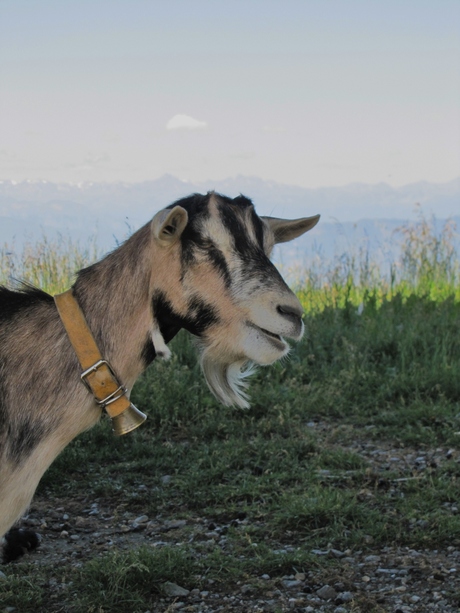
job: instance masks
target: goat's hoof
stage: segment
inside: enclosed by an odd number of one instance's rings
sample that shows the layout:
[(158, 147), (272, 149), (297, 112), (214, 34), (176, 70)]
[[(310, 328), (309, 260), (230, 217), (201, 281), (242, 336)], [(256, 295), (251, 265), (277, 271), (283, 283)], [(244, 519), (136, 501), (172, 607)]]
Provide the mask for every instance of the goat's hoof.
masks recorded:
[(32, 551), (38, 547), (40, 543), (40, 539), (37, 533), (31, 530), (16, 528), (12, 528), (4, 535), (3, 558), (3, 563), (8, 563), (17, 559), (26, 553)]

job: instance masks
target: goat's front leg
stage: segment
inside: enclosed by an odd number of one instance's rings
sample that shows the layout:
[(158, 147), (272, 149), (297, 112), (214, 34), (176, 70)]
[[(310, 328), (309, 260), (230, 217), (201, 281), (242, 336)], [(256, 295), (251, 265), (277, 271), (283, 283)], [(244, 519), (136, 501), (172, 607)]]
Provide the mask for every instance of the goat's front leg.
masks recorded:
[(26, 553), (32, 551), (38, 547), (40, 543), (40, 539), (37, 533), (31, 530), (18, 528), (11, 528), (5, 535), (3, 539), (2, 561), (6, 564), (17, 559)]

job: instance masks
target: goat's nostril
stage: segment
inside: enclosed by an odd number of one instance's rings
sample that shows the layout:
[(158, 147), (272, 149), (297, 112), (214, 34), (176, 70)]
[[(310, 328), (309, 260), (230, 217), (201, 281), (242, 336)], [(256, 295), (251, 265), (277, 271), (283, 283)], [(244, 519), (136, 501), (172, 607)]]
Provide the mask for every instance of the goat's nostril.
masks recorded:
[(293, 321), (297, 323), (301, 319), (303, 315), (303, 311), (300, 307), (296, 307), (289, 305), (277, 305), (277, 312), (284, 317)]

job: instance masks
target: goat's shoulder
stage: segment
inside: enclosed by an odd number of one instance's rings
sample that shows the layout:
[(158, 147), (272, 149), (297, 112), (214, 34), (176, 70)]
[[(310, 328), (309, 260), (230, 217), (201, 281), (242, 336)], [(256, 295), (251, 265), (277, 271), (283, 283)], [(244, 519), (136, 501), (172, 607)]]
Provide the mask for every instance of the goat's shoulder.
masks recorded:
[(4, 286), (0, 285), (0, 324), (4, 323), (22, 314), (26, 311), (32, 310), (39, 306), (54, 303), (53, 297), (49, 294), (33, 286), (24, 284), (15, 290), (10, 289)]

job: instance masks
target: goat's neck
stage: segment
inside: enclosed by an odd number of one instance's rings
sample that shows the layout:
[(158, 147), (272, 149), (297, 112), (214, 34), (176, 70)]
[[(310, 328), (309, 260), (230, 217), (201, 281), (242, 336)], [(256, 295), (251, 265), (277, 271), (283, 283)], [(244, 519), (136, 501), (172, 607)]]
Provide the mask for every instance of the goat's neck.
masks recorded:
[(152, 270), (152, 253), (150, 235), (150, 228), (147, 224), (132, 236), (120, 247), (92, 266), (80, 272), (74, 287), (74, 293), (83, 311), (103, 357), (111, 363), (123, 383), (131, 388), (134, 382), (145, 367), (145, 354), (150, 338), (153, 321), (149, 290)]

